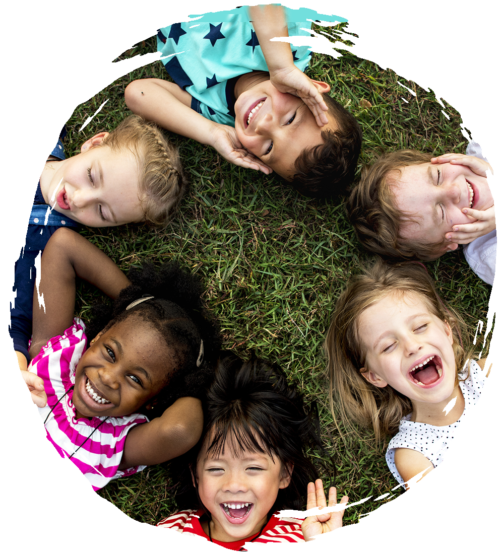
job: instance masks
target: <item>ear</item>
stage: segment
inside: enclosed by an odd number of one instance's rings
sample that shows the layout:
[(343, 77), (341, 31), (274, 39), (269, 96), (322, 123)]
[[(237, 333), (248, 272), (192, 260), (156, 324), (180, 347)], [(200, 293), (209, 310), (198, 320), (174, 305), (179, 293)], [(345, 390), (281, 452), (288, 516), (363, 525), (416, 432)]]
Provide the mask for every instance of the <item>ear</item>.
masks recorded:
[(279, 489), (284, 489), (288, 487), (291, 481), (292, 475), (293, 470), (294, 468), (293, 464), (289, 463), (285, 464), (287, 465), (283, 465), (282, 474), (281, 481), (280, 479)]
[(108, 132), (102, 132), (98, 134), (85, 141), (81, 147), (81, 152), (84, 152), (96, 146), (100, 146), (103, 141), (109, 134)]
[(453, 331), (450, 325), (447, 321), (444, 321), (445, 329), (447, 336), (451, 345), (453, 345)]
[(146, 405), (146, 409), (151, 410), (155, 407), (158, 401), (158, 398), (156, 397), (152, 398), (151, 398), (148, 405)]
[(360, 370), (361, 374), (370, 384), (380, 388), (386, 387), (388, 383), (375, 373), (365, 369), (367, 368), (361, 368)]
[(458, 243), (451, 242), (453, 243), (450, 243), (444, 247), (443, 253), (452, 251), (457, 250), (458, 246)]
[(320, 93), (329, 93), (331, 89), (331, 87), (328, 83), (319, 81), (312, 80), (313, 83)]
[(90, 346), (91, 345), (97, 341), (101, 336), (103, 332), (104, 331), (100, 331), (90, 342)]

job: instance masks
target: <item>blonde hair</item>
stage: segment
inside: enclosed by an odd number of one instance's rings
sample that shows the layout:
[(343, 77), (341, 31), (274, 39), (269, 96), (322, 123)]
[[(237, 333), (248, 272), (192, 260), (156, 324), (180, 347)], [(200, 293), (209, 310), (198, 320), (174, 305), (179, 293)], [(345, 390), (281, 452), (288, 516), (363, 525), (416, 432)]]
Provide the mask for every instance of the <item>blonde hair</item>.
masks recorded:
[(125, 147), (130, 148), (136, 157), (139, 165), (139, 192), (140, 202), (147, 222), (159, 227), (166, 227), (177, 208), (187, 188), (187, 181), (185, 177), (177, 148), (170, 144), (159, 127), (137, 115), (131, 115), (123, 120), (103, 141), (101, 145), (107, 145), (114, 150)]
[(435, 259), (443, 255), (442, 248), (445, 242), (427, 243), (420, 240), (407, 239), (400, 236), (400, 227), (406, 223), (415, 221), (413, 216), (399, 210), (396, 205), (394, 190), (401, 175), (401, 168), (430, 162), (432, 155), (413, 150), (402, 150), (382, 155), (370, 166), (365, 167), (362, 171), (360, 183), (352, 190), (347, 203), (347, 213), (359, 240), (368, 251), (381, 256), (390, 261), (395, 261), (415, 258), (426, 261)]
[(468, 344), (467, 328), (460, 316), (444, 304), (438, 295), (432, 280), (421, 263), (410, 262), (392, 266), (378, 260), (373, 266), (351, 280), (350, 284), (337, 301), (330, 326), (324, 344), (324, 350), (328, 361), (326, 370), (329, 376), (330, 388), (330, 410), (337, 426), (336, 412), (340, 418), (340, 423), (346, 428), (355, 429), (355, 425), (373, 429), (377, 443), (387, 435), (391, 435), (397, 432), (401, 418), (412, 411), (411, 400), (388, 385), (382, 389), (372, 385), (362, 376), (360, 369), (364, 366), (365, 355), (359, 338), (358, 325), (359, 318), (366, 309), (392, 293), (398, 294), (418, 293), (426, 304), (430, 312), (441, 320), (449, 324), (453, 331), (453, 348), (457, 369), (462, 369), (466, 360), (472, 354), (464, 351), (463, 344)]

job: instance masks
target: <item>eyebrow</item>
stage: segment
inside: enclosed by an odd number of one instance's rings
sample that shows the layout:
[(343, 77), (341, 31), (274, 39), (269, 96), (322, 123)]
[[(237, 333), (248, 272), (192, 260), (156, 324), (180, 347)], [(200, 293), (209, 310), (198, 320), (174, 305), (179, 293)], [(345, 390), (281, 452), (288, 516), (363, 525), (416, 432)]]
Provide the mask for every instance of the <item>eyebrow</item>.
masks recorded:
[[(134, 370), (142, 374), (149, 383), (152, 384), (152, 382), (151, 378), (149, 374), (143, 367), (139, 366), (134, 366)], [(116, 339), (112, 338), (111, 337), (111, 342), (113, 342), (119, 352), (119, 353), (122, 357), (124, 353), (122, 346)]]
[[(375, 349), (380, 341), (389, 334), (391, 334), (391, 330), (387, 330), (380, 335), (374, 343), (372, 348)], [(422, 316), (427, 316), (430, 314), (426, 313), (416, 313), (408, 318), (406, 321), (408, 324), (415, 319)]]
[[(296, 111), (296, 117), (293, 123), (289, 127), (297, 130), (301, 124), (304, 120), (304, 112), (303, 107), (308, 108), (304, 103), (298, 107)], [(276, 156), (276, 152), (273, 152), (269, 159), (265, 162), (269, 164), (275, 164), (279, 158)], [(273, 151), (275, 150), (273, 146)]]
[[(98, 159), (96, 163), (97, 165), (99, 173), (100, 183), (100, 184), (103, 189), (104, 185), (103, 170), (99, 160)], [(110, 204), (107, 203), (107, 207), (109, 210), (111, 214), (112, 218), (112, 223), (118, 224), (117, 223), (117, 219), (110, 205)]]

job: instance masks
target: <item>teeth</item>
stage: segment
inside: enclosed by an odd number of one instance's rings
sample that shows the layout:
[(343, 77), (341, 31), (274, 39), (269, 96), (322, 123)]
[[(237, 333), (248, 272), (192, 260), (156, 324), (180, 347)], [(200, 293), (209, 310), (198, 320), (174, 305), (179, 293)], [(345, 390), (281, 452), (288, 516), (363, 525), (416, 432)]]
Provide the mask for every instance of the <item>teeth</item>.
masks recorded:
[(253, 110), (250, 111), (247, 121), (247, 125), (249, 125), (251, 119), (253, 114), (265, 103), (263, 102), (261, 102), (255, 106)]
[(417, 380), (417, 384), (422, 385), (424, 385), (422, 382), (418, 381)]
[(442, 373), (442, 369), (438, 366), (436, 368), (439, 375), (441, 378)]
[(94, 391), (91, 386), (88, 378), (86, 385), (86, 390), (88, 393), (95, 401), (96, 402), (100, 404), (104, 404), (111, 403), (110, 401), (97, 395), (95, 391)]
[(234, 504), (224, 503), (223, 504), (226, 509), (230, 508), (233, 509), (241, 509), (249, 506), (251, 504), (249, 503)]
[(415, 370), (424, 366), (434, 358), (434, 355), (432, 356), (416, 366), (412, 369), (410, 373), (414, 372)]
[(472, 187), (470, 183), (466, 180), (469, 189), (470, 195), (470, 203), (469, 208), (472, 208), (473, 204), (473, 202), (474, 192)]

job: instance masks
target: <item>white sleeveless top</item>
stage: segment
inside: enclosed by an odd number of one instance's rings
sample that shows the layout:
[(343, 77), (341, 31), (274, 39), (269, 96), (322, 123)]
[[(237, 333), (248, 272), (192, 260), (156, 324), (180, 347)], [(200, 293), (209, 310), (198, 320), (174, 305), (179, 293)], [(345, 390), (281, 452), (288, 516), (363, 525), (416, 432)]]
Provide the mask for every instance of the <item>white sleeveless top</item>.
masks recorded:
[(458, 421), (450, 425), (444, 426), (438, 426), (410, 421), (411, 414), (402, 418), (399, 428), (399, 432), (393, 437), (388, 446), (386, 456), (386, 461), (391, 472), (400, 484), (404, 482), (395, 466), (395, 449), (400, 448), (406, 448), (421, 452), (436, 468), (443, 460), (444, 453), (449, 448), (449, 444), (454, 437), (456, 430), (468, 412), (478, 401), (486, 379), (480, 367), (475, 360), (469, 360), (469, 377), (464, 381), (460, 381), (459, 385), (464, 397), (465, 405), (463, 413)]

